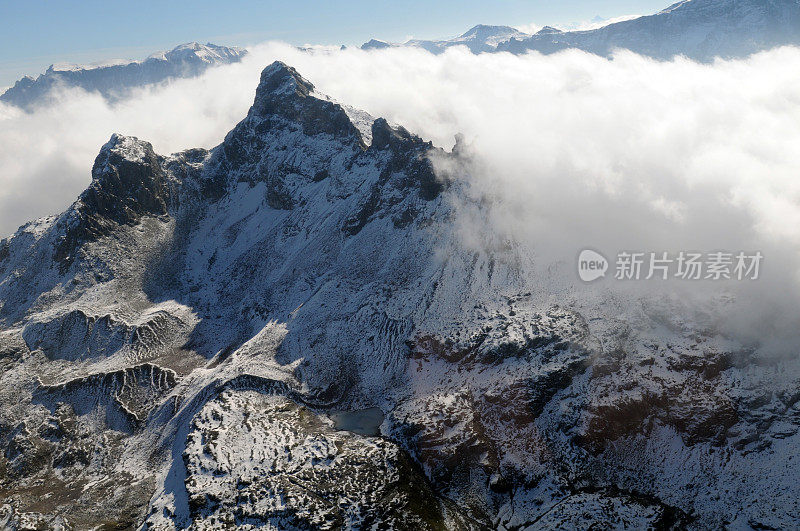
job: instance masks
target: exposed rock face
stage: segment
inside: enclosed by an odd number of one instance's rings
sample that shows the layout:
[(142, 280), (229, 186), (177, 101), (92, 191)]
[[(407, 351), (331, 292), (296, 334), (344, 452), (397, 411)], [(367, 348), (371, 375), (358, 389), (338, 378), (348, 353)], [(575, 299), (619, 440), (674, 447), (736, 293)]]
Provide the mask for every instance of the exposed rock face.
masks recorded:
[(55, 251), (55, 259), (64, 265), (71, 263), (79, 247), (86, 242), (95, 241), (111, 233), (119, 224), (133, 225), (146, 215), (157, 216), (166, 214), (170, 195), (162, 167), (150, 143), (140, 141), (134, 137), (123, 137), (115, 134), (102, 149), (95, 161), (92, 171), (93, 179), (89, 187), (60, 222), (65, 226), (64, 234)]
[[(800, 415), (800, 371), (794, 358), (772, 359), (703, 327), (669, 301), (577, 301), (532, 274), (530, 250), (478, 230), (467, 243), (458, 231), (457, 204), (474, 207), (456, 170), (446, 178), (433, 170), (432, 156), (459, 168), (460, 147), (447, 154), (403, 129), (329, 101), (291, 67), (276, 63), (264, 69), (251, 110), (217, 148), (159, 156), (147, 142), (115, 135), (98, 156), (91, 185), (65, 214), (27, 224), (0, 246), (0, 523), (6, 527), (220, 528), (228, 525), (298, 529), (386, 527), (432, 529), (634, 527), (795, 527), (799, 520), (796, 487)], [(377, 409), (385, 414), (379, 436), (337, 431), (330, 419), (342, 412)]]
[(106, 98), (112, 100), (122, 97), (135, 88), (157, 83), (176, 78), (194, 77), (200, 75), (208, 68), (213, 66), (238, 62), (246, 53), (244, 49), (208, 44), (204, 45), (195, 42), (180, 45), (170, 51), (156, 53), (143, 61), (119, 61), (108, 64), (95, 66), (65, 65), (51, 65), (46, 72), (35, 79), (26, 75), (0, 96), (0, 101), (26, 109), (31, 109), (37, 105), (47, 102), (51, 90), (59, 88), (80, 88), (90, 92), (98, 92)]
[[(263, 70), (257, 90), (255, 101), (248, 116), (254, 120), (260, 120), (259, 126), (266, 127), (272, 126), (271, 117), (301, 125), (303, 133), (309, 136), (320, 134), (328, 134), (349, 142), (358, 143), (361, 139), (360, 134), (340, 105), (312, 96), (314, 86), (298, 74), (293, 68), (278, 62)], [(237, 133), (236, 128), (231, 134)]]

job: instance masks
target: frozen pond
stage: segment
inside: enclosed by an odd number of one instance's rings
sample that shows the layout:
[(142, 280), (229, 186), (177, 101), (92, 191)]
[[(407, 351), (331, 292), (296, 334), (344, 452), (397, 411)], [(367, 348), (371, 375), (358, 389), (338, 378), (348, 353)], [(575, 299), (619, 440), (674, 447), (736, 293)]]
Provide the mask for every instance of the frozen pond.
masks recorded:
[(361, 435), (370, 436), (375, 436), (380, 434), (380, 426), (383, 422), (384, 418), (384, 414), (380, 408), (368, 408), (363, 410), (331, 412), (329, 416), (334, 422), (336, 429), (350, 431)]

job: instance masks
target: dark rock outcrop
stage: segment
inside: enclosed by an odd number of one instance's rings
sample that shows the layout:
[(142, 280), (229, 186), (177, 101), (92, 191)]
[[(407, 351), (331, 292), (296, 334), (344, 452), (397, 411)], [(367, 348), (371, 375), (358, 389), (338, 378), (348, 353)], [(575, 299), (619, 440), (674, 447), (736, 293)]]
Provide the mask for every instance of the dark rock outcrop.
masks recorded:
[(96, 158), (92, 171), (93, 178), (92, 183), (60, 221), (65, 231), (55, 251), (55, 259), (64, 266), (71, 264), (79, 247), (86, 242), (95, 241), (108, 234), (118, 225), (133, 225), (145, 216), (161, 216), (167, 213), (170, 200), (170, 193), (160, 161), (154, 152), (151, 144), (135, 138), (114, 134)]

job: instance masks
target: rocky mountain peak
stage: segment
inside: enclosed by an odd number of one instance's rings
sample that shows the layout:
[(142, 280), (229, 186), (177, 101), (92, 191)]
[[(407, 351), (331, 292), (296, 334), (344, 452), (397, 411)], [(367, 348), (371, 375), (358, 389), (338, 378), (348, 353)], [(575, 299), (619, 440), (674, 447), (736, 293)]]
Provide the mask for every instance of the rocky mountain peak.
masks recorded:
[(395, 150), (399, 149), (404, 145), (413, 143), (415, 137), (400, 125), (396, 128), (392, 128), (384, 118), (378, 118), (373, 122), (372, 129), (372, 143), (371, 147), (375, 149), (380, 149), (389, 148)]
[(369, 41), (361, 46), (361, 49), (365, 50), (374, 49), (384, 49), (392, 46), (388, 42), (376, 39), (373, 38)]
[[(355, 142), (365, 147), (360, 133), (348, 116), (342, 106), (314, 93), (314, 85), (305, 79), (293, 68), (277, 60), (262, 71), (253, 105), (248, 116), (263, 121), (283, 120), (299, 124), (306, 135), (328, 134), (348, 142)], [(239, 126), (231, 133), (236, 134)]]
[(493, 36), (519, 33), (518, 30), (508, 26), (502, 26), (478, 24), (467, 31), (460, 36), (462, 38), (469, 38), (486, 39)]
[(88, 209), (87, 213), (102, 215), (106, 219), (121, 224), (131, 224), (144, 215), (161, 215), (166, 213), (169, 194), (161, 164), (150, 143), (135, 137), (113, 134), (109, 141), (104, 145), (95, 161), (92, 172), (93, 178), (91, 185), (80, 197), (79, 202)]
[(256, 91), (256, 98), (257, 102), (260, 98), (294, 94), (300, 97), (308, 97), (314, 90), (314, 85), (305, 79), (292, 67), (280, 61), (275, 61), (262, 71), (259, 84)]
[(113, 134), (110, 139), (101, 149), (95, 161), (92, 171), (92, 182), (62, 219), (67, 228), (56, 249), (55, 258), (65, 267), (73, 261), (77, 247), (88, 241), (93, 241), (109, 233), (118, 225), (133, 224), (146, 215), (157, 216), (166, 214), (169, 201), (169, 191), (159, 159), (149, 142), (142, 141), (135, 137)]
[[(95, 163), (95, 170), (101, 161), (108, 163), (109, 159), (113, 157), (117, 157), (132, 162), (140, 162), (149, 156), (154, 153), (152, 146), (149, 142), (140, 140), (136, 137), (123, 135), (118, 133), (113, 133), (107, 143), (102, 146)], [(94, 179), (98, 177), (96, 171), (92, 171)]]

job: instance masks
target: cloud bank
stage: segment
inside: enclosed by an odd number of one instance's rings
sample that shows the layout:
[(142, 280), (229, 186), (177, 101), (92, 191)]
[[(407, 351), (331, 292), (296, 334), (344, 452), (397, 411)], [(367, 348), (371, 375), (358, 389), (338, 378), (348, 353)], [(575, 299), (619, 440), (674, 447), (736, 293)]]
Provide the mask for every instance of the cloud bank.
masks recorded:
[[(192, 146), (213, 147), (248, 110), (262, 68), (277, 58), (293, 66), (325, 94), (401, 125), (449, 150), (455, 134), (463, 132), (472, 157), (462, 171), (472, 198), (490, 197), (495, 207), (477, 216), (463, 215), (464, 234), (479, 233), (482, 224), (531, 248), (542, 267), (558, 263), (571, 270), (579, 250), (590, 247), (612, 256), (620, 250), (661, 251), (760, 251), (765, 254), (764, 273), (757, 283), (737, 288), (776, 326), (795, 327), (796, 292), (800, 253), (800, 89), (794, 73), (800, 68), (800, 49), (777, 49), (742, 60), (700, 64), (681, 59), (661, 63), (622, 51), (609, 60), (575, 50), (553, 55), (472, 54), (457, 47), (437, 56), (409, 47), (365, 52), (358, 49), (301, 51), (277, 42), (254, 47), (242, 63), (212, 69), (201, 77), (139, 91), (134, 97), (112, 107), (95, 95), (72, 91), (59, 94), (57, 102), (29, 115), (0, 106), (0, 232), (9, 233), (27, 219), (63, 210), (89, 182), (92, 159), (113, 131), (150, 140), (158, 152), (167, 153)], [(702, 293), (707, 299), (720, 293), (716, 284)], [(576, 280), (575, 274), (561, 280), (567, 284)]]

